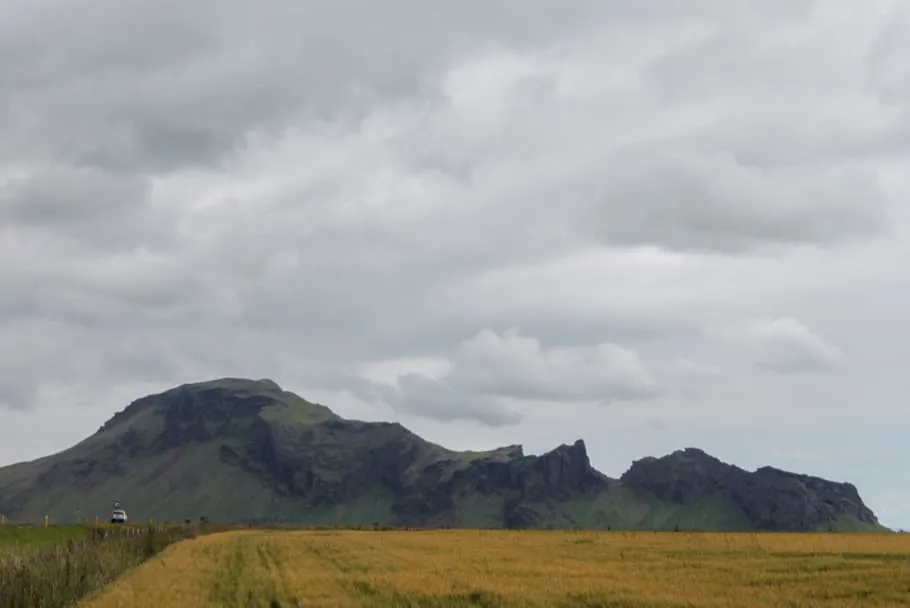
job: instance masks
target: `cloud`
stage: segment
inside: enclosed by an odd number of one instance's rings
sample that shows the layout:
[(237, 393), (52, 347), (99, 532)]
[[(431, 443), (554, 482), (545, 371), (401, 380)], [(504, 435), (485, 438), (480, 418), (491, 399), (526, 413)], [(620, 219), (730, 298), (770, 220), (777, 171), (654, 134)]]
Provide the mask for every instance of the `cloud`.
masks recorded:
[(687, 357), (680, 357), (674, 363), (674, 369), (682, 375), (703, 379), (714, 378), (722, 374), (722, 370), (719, 366), (691, 359)]
[(513, 329), (500, 335), (490, 330), (484, 330), (458, 347), (451, 374), (459, 384), (487, 393), (538, 399), (569, 400), (590, 400), (608, 403), (613, 401), (634, 400), (654, 396), (658, 390), (658, 384), (635, 351), (615, 344), (603, 343), (592, 346), (577, 346), (546, 348), (535, 338), (523, 336)]
[(407, 372), (397, 377), (394, 387), (387, 385), (380, 393), (394, 408), (416, 415), (440, 419), (475, 419), (491, 425), (516, 424), (524, 417), (504, 401), (548, 402), (565, 403), (584, 401), (607, 404), (652, 398), (659, 393), (659, 383), (634, 350), (610, 343), (603, 343), (591, 346), (544, 347), (538, 339), (521, 335), (516, 329), (501, 334), (486, 329), (457, 346), (443, 372), (438, 365), (430, 374)]
[[(896, 419), (910, 283), (903, 262), (910, 254), (907, 86), (908, 10), (892, 0), (871, 0), (846, 7), (806, 0), (575, 2), (512, 1), (432, 7), (414, 0), (221, 2), (6, 0), (0, 27), (0, 290), (0, 424), (26, 428), (25, 418), (77, 420), (72, 408), (99, 415), (124, 405), (111, 398), (217, 375), (271, 377), (292, 389), (317, 392), (344, 414), (390, 416), (389, 409), (371, 405), (378, 378), (363, 376), (364, 365), (434, 356), (443, 368), (392, 365), (399, 386), (386, 395), (405, 421), (441, 444), (524, 443), (541, 450), (602, 428), (612, 430), (609, 449), (589, 442), (595, 463), (618, 470), (643, 452), (733, 440), (736, 454), (774, 444), (751, 430), (795, 428), (834, 463), (843, 451), (812, 426), (822, 411), (836, 411), (843, 426), (861, 416)], [(649, 419), (667, 425), (646, 443), (636, 433)], [(851, 372), (798, 375), (766, 372), (836, 369)], [(15, 454), (33, 456), (38, 442), (22, 441)], [(368, 401), (345, 411), (354, 394)]]
[(884, 229), (886, 220), (885, 208), (871, 171), (853, 171), (848, 169), (833, 175), (826, 171), (769, 170), (743, 164), (730, 155), (701, 156), (688, 150), (673, 155), (652, 150), (620, 159), (609, 168), (614, 177), (603, 185), (601, 230), (604, 240), (615, 243), (654, 244), (683, 249), (737, 249), (765, 244), (822, 243), (833, 240), (874, 235)]
[[(3, 82), (10, 105), (2, 150), (23, 157), (60, 153), (76, 161), (119, 171), (170, 171), (192, 166), (216, 166), (256, 128), (279, 134), (290, 124), (334, 117), (339, 112), (358, 118), (371, 111), (378, 100), (418, 94), (427, 76), (445, 68), (453, 53), (493, 45), (523, 46), (551, 39), (554, 32), (570, 31), (606, 10), (586, 0), (569, 10), (546, 2), (521, 3), (507, 2), (479, 10), (429, 8), (410, 1), (398, 0), (380, 7), (360, 0), (343, 0), (330, 6), (274, 0), (252, 7), (245, 2), (135, 3), (127, 7), (108, 0), (90, 0), (77, 9), (59, 0), (45, 0), (38, 9), (15, 0), (14, 18), (6, 19), (0, 31), (12, 66)], [(52, 38), (57, 42), (52, 50), (36, 42)]]
[[(832, 278), (794, 245), (842, 246), (845, 239), (884, 237), (885, 202), (869, 163), (879, 158), (863, 134), (877, 120), (884, 129), (894, 117), (871, 106), (880, 93), (866, 81), (865, 53), (878, 34), (865, 28), (849, 40), (835, 70), (824, 61), (838, 23), (807, 10), (757, 3), (741, 10), (690, 10), (659, 2), (660, 12), (593, 2), (558, 10), (548, 3), (503, 4), (481, 13), (409, 10), (408, 43), (344, 21), (342, 8), (321, 9), (317, 19), (298, 19), (313, 7), (275, 2), (255, 11), (243, 3), (115, 6), (95, 0), (74, 13), (62, 3), (52, 13), (23, 5), (3, 27), (4, 51), (19, 59), (3, 81), (12, 110), (0, 119), (3, 200), (0, 247), (5, 263), (0, 271), (4, 311), (92, 329), (92, 348), (108, 351), (126, 331), (138, 346), (163, 337), (203, 369), (242, 369), (268, 361), (304, 376), (342, 378), (362, 362), (439, 351), (486, 326), (522, 326), (547, 341), (581, 344), (648, 339), (697, 327), (709, 316), (735, 317), (743, 307), (765, 308)], [(780, 61), (785, 49), (765, 47), (757, 31), (800, 34), (806, 53)], [(774, 95), (762, 99), (742, 83), (735, 58), (762, 71)], [(356, 5), (371, 24), (392, 28), (398, 18), (385, 9)], [(826, 129), (809, 129), (805, 110), (823, 102)], [(818, 89), (802, 87), (793, 75), (814, 71)], [(60, 38), (53, 50), (34, 44), (52, 33)], [(604, 58), (622, 55), (628, 61), (605, 71)], [(823, 133), (847, 143), (836, 156)], [(506, 28), (518, 10), (527, 18), (522, 28)], [(779, 155), (798, 148), (806, 157), (782, 162)]]
[(445, 421), (470, 420), (496, 427), (517, 424), (523, 420), (524, 414), (504, 403), (496, 397), (482, 394), (473, 394), (453, 385), (448, 379), (434, 380), (418, 374), (408, 374), (399, 378), (396, 387), (382, 387), (380, 394), (398, 412)]
[(34, 224), (77, 222), (81, 220), (104, 219), (105, 216), (114, 215), (144, 199), (146, 187), (143, 180), (132, 176), (108, 175), (96, 169), (65, 167), (47, 167), (33, 172), (24, 178), (7, 178), (3, 198), (6, 202), (2, 209), (8, 221), (20, 220)]
[(170, 238), (170, 223), (174, 220), (163, 210), (155, 207), (150, 199), (151, 183), (148, 178), (138, 175), (113, 174), (96, 168), (53, 163), (46, 163), (27, 168), (14, 167), (5, 171), (0, 166), (0, 233), (5, 239), (34, 239), (58, 247), (80, 250), (83, 255), (128, 251), (137, 247), (166, 247)]
[(760, 367), (772, 372), (788, 374), (800, 373), (827, 372), (835, 369), (845, 360), (841, 350), (813, 332), (803, 324), (792, 318), (784, 318), (760, 320), (751, 322), (740, 328), (730, 331), (727, 336), (733, 345), (746, 351)]

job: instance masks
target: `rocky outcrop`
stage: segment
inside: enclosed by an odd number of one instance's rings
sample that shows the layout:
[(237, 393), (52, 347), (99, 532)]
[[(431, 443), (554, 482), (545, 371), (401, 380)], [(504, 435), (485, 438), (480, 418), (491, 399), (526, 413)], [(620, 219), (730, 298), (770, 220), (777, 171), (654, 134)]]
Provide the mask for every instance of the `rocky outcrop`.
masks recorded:
[(591, 466), (584, 441), (579, 439), (572, 445), (562, 445), (551, 451), (533, 460), (531, 467), (539, 476), (543, 486), (549, 491), (557, 493), (563, 497), (578, 493), (595, 493), (606, 486), (606, 478)]
[(818, 529), (835, 524), (843, 516), (849, 516), (860, 522), (874, 525), (878, 523), (874, 514), (863, 502), (853, 484), (833, 482), (816, 477), (792, 473), (768, 467), (763, 467), (754, 472), (739, 476), (727, 488), (730, 497), (742, 509), (757, 530), (786, 530), (790, 531)]
[(661, 458), (647, 457), (634, 462), (628, 470), (620, 479), (626, 486), (649, 493), (661, 500), (681, 504), (690, 504), (714, 493), (724, 484), (747, 472), (739, 468), (725, 463), (696, 448), (687, 448)]
[(609, 480), (591, 466), (584, 442), (579, 440), (572, 445), (563, 445), (540, 456), (525, 456), (519, 446), (513, 446), (508, 451), (499, 450), (465, 464), (457, 460), (439, 461), (421, 471), (412, 484), (403, 489), (403, 497), (393, 506), (401, 521), (410, 525), (423, 525), (440, 517), (445, 510), (454, 508), (456, 494), (474, 493), (483, 496), (497, 496), (503, 499), (503, 524), (507, 527), (533, 527), (541, 520), (541, 515), (530, 506), (550, 500), (560, 501), (584, 494), (594, 494), (606, 488)]
[(764, 467), (752, 472), (724, 463), (698, 449), (688, 448), (661, 458), (646, 458), (635, 462), (621, 478), (623, 484), (638, 491), (647, 493), (663, 501), (684, 505), (693, 503), (710, 496), (724, 496), (742, 510), (755, 529), (790, 531), (819, 529), (836, 523), (841, 517), (848, 516), (859, 522), (874, 525), (878, 524), (875, 515), (864, 503), (853, 485), (792, 473), (769, 467)]

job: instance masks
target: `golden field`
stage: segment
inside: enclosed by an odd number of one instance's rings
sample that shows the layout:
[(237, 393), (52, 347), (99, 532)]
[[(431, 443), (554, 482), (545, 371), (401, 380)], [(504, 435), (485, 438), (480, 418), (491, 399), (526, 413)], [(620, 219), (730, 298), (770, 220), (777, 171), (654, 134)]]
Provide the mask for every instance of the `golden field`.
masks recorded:
[(247, 530), (215, 534), (177, 543), (81, 605), (85, 608), (232, 607), (350, 606), (481, 607), (571, 606), (662, 607), (724, 606), (728, 607), (893, 606), (910, 605), (910, 534), (797, 534), (508, 531), (287, 531)]

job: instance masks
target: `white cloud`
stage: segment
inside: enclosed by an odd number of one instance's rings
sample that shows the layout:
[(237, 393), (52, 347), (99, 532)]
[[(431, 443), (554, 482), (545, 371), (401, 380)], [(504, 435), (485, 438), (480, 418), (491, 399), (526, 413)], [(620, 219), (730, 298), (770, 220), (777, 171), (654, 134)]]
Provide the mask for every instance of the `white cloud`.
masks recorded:
[(844, 360), (844, 355), (840, 349), (814, 333), (807, 327), (793, 318), (784, 318), (756, 320), (726, 332), (726, 337), (734, 348), (741, 349), (754, 359), (757, 365), (772, 372), (789, 374), (793, 373), (822, 372), (835, 370)]
[(615, 401), (634, 400), (654, 396), (658, 390), (658, 383), (635, 351), (615, 344), (601, 343), (594, 346), (544, 347), (537, 338), (524, 336), (513, 330), (498, 334), (490, 330), (485, 330), (460, 345), (454, 356), (452, 376), (459, 385), (483, 393), (539, 399), (570, 400), (586, 400), (608, 403)]
[(644, 243), (689, 249), (739, 248), (768, 243), (820, 242), (848, 237), (873, 235), (882, 229), (887, 218), (873, 171), (846, 168), (834, 174), (824, 167), (814, 171), (785, 168), (772, 169), (744, 164), (728, 153), (711, 155), (684, 149), (673, 154), (652, 150), (634, 152), (609, 166), (611, 178), (606, 181), (601, 194), (603, 200), (602, 235), (610, 242)]
[(451, 372), (452, 363), (443, 357), (414, 357), (385, 360), (371, 361), (362, 365), (359, 371), (361, 375), (370, 381), (377, 384), (397, 385), (400, 378), (415, 374), (429, 379), (438, 380)]
[[(491, 424), (516, 424), (523, 418), (513, 407), (516, 402), (552, 402), (563, 404), (574, 402), (593, 402), (604, 404), (653, 398), (659, 393), (659, 383), (634, 350), (610, 343), (603, 343), (592, 346), (544, 347), (538, 339), (522, 335), (515, 329), (500, 334), (488, 329), (457, 345), (448, 361), (430, 359), (380, 362), (373, 363), (363, 374), (379, 380), (384, 387), (379, 393), (395, 408), (413, 414), (442, 419), (475, 419)], [(389, 371), (397, 368), (399, 372), (393, 385)]]
[(399, 378), (396, 387), (383, 386), (379, 388), (379, 394), (397, 412), (444, 421), (475, 421), (495, 427), (518, 424), (524, 417), (523, 412), (509, 405), (506, 400), (492, 395), (473, 393), (453, 384), (445, 377), (435, 380), (419, 374), (408, 374)]

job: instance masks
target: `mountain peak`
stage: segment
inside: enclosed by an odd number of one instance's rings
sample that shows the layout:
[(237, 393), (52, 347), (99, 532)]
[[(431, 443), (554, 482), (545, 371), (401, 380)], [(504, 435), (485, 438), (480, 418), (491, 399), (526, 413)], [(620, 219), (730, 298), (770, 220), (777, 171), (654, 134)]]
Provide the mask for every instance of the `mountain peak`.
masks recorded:
[(571, 444), (561, 444), (549, 453), (563, 460), (572, 460), (586, 467), (590, 465), (589, 457), (587, 451), (586, 445), (583, 439), (578, 439)]
[(202, 381), (184, 384), (169, 390), (200, 390), (217, 389), (241, 391), (274, 391), (281, 392), (283, 389), (278, 383), (271, 379), (265, 378), (255, 380), (253, 379), (237, 377), (223, 377)]
[(188, 424), (203, 425), (229, 420), (236, 422), (258, 416), (297, 423), (316, 422), (340, 418), (324, 405), (312, 403), (293, 393), (285, 390), (276, 382), (270, 379), (251, 379), (231, 377), (225, 377), (198, 382), (183, 384), (173, 388), (135, 400), (124, 409), (116, 414), (99, 429), (101, 433), (125, 424), (147, 426), (158, 418), (163, 418), (166, 427), (183, 426)]

